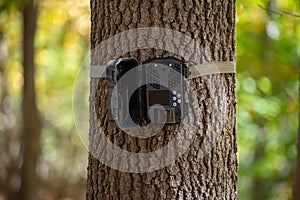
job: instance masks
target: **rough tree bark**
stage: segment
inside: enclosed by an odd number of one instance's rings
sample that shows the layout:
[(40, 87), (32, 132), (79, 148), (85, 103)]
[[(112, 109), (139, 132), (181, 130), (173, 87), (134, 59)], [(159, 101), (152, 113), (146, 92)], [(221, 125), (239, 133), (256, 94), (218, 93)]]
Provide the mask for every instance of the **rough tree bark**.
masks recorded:
[[(297, 145), (298, 143), (297, 148), (297, 158), (295, 174), (294, 178), (293, 195), (293, 199), (295, 200), (300, 199), (300, 123), (299, 123), (298, 140)], [(299, 116), (300, 118), (300, 115)]]
[[(198, 95), (198, 104), (201, 109), (200, 122), (195, 140), (188, 151), (173, 164), (157, 171), (146, 173), (128, 173), (115, 170), (104, 165), (90, 154), (89, 159), (87, 187), (87, 199), (237, 199), (237, 172), (236, 115), (235, 74), (217, 74), (193, 79), (191, 85)], [(104, 40), (120, 32), (135, 28), (146, 27), (164, 27), (184, 33), (201, 42), (204, 47), (210, 50), (213, 61), (230, 61), (235, 60), (235, 0), (202, 0), (198, 1), (188, 0), (181, 1), (165, 0), (151, 0), (147, 1), (129, 0), (91, 0), (92, 19), (91, 42), (91, 48), (93, 49)], [(130, 143), (131, 139), (107, 121), (106, 102), (106, 93), (102, 91), (107, 87), (104, 79), (91, 79), (90, 114), (90, 150), (98, 145), (94, 142), (98, 124), (106, 131), (108, 136), (123, 148), (136, 152), (142, 151), (144, 147), (138, 142)], [(214, 123), (215, 119), (211, 118), (211, 113), (215, 111), (208, 108), (210, 104), (217, 107), (220, 100), (226, 100), (226, 109), (224, 126), (220, 132), (216, 145), (207, 156), (200, 159), (194, 154), (200, 147), (206, 127)], [(168, 52), (150, 49), (152, 50), (140, 50), (127, 53), (141, 61), (156, 56), (169, 56)], [(164, 146), (168, 141), (176, 127), (172, 126), (162, 131), (165, 136), (163, 141), (158, 141), (152, 138), (147, 142), (149, 151)], [(92, 65), (101, 64), (92, 59)], [(216, 99), (212, 98), (214, 94), (218, 94)]]
[[(293, 193), (293, 199), (296, 200), (300, 199), (300, 109), (299, 111), (299, 117), (298, 132), (297, 149), (297, 153), (295, 174), (294, 178)], [(300, 79), (300, 72), (299, 74), (299, 81)], [(299, 104), (300, 102), (300, 95), (299, 97)], [(299, 88), (299, 93), (300, 91), (300, 86)]]
[(35, 92), (34, 71), (34, 38), (36, 29), (37, 17), (37, 6), (34, 0), (26, 1), (23, 9), (23, 73), (24, 81), (23, 90), (22, 113), (22, 121), (23, 119), (21, 135), (22, 139), (22, 159), (21, 182), (20, 195), (19, 199), (29, 200), (33, 199), (37, 199), (37, 186), (36, 167), (40, 149), (39, 145), (40, 143), (41, 122), (40, 121), (36, 104)]

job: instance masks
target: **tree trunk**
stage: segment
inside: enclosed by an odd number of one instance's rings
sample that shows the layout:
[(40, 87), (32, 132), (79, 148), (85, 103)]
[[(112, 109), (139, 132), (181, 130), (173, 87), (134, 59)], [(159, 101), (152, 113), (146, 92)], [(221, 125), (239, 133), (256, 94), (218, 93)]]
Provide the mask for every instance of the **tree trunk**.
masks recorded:
[[(167, 144), (172, 136), (176, 131), (176, 125), (165, 127), (159, 134), (165, 135), (162, 140), (155, 136), (146, 141), (146, 148), (138, 140), (125, 134), (108, 121), (106, 104), (107, 92), (103, 92), (106, 88), (106, 81), (102, 78), (91, 78), (90, 109), (90, 147), (87, 187), (87, 199), (237, 199), (237, 161), (236, 126), (235, 122), (236, 116), (235, 75), (227, 73), (210, 75), (192, 79), (191, 86), (197, 95), (198, 105), (201, 109), (194, 142), (184, 154), (170, 165), (152, 172), (142, 173), (132, 173), (116, 170), (104, 165), (91, 152), (100, 147), (97, 135), (99, 124), (106, 134), (117, 145), (136, 153), (152, 151)], [(211, 53), (212, 61), (230, 61), (235, 60), (235, 0), (227, 0), (173, 1), (151, 0), (147, 1), (125, 0), (118, 1), (112, 0), (91, 0), (91, 6), (92, 14), (91, 47), (93, 51), (104, 40), (120, 32), (135, 28), (148, 27), (164, 27), (183, 33), (200, 42), (203, 47)], [(224, 124), (218, 131), (218, 137), (214, 146), (205, 157), (201, 158), (196, 154), (203, 146), (203, 137), (211, 133), (207, 130), (219, 122), (214, 116), (220, 104), (224, 104)], [(136, 57), (140, 62), (152, 57), (178, 56), (166, 51), (154, 49), (139, 49), (124, 55)], [(92, 65), (102, 64), (101, 59), (92, 56)]]
[(300, 122), (299, 124), (298, 139), (297, 152), (297, 156), (296, 169), (294, 178), (293, 195), (293, 199), (296, 200), (300, 199)]
[[(297, 150), (296, 167), (294, 179), (293, 192), (293, 199), (296, 200), (300, 199), (300, 111), (299, 109), (299, 114), (298, 135)], [(299, 73), (299, 81), (300, 79), (300, 71)], [(299, 97), (299, 104), (300, 102), (300, 95)], [(300, 91), (300, 86), (299, 88), (299, 93)]]
[(36, 29), (37, 17), (37, 5), (31, 0), (26, 2), (23, 9), (23, 65), (24, 73), (23, 71), (24, 80), (23, 91), (22, 114), (22, 120), (23, 120), (21, 136), (22, 136), (22, 159), (23, 159), (21, 175), (22, 180), (21, 184), (20, 193), (20, 199), (29, 200), (33, 199), (37, 199), (37, 183), (36, 168), (38, 157), (40, 152), (40, 148), (39, 146), (40, 142), (41, 123), (38, 114), (35, 98), (34, 68), (34, 38)]

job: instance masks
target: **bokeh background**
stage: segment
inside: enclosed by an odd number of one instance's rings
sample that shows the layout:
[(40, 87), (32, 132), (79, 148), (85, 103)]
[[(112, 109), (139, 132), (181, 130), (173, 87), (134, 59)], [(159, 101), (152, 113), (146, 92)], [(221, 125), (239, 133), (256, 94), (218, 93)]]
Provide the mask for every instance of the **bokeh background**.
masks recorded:
[[(293, 178), (296, 158), (296, 143), (298, 123), (299, 70), (300, 62), (300, 17), (282, 13), (286, 11), (300, 14), (300, 3), (296, 0), (237, 0), (237, 88), (238, 100), (237, 121), (239, 172), (239, 197), (243, 200), (272, 200), (291, 199)], [(89, 1), (79, 0), (40, 0), (40, 5), (35, 43), (35, 62), (36, 100), (42, 123), (41, 150), (36, 172), (39, 179), (39, 185), (38, 194), (40, 199), (84, 199), (85, 191), (87, 160), (87, 151), (80, 141), (73, 119), (72, 108), (72, 91), (77, 72), (89, 51), (90, 15)], [(0, 0), (0, 200), (8, 198), (18, 193), (21, 182), (21, 173), (20, 168), (22, 164), (21, 143), (21, 108), (23, 79), (22, 56), (22, 14), (20, 10), (19, 1), (9, 0)]]

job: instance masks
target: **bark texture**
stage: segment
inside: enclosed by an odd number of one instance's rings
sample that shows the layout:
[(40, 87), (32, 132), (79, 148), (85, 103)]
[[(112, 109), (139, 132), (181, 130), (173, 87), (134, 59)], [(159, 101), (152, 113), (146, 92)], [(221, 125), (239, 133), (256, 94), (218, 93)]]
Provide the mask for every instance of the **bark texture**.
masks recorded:
[[(196, 78), (191, 81), (191, 86), (197, 95), (198, 104), (201, 109), (199, 120), (200, 124), (196, 131), (196, 138), (188, 151), (171, 165), (162, 169), (153, 172), (136, 174), (123, 172), (112, 169), (102, 164), (90, 154), (89, 159), (87, 187), (87, 199), (237, 199), (237, 161), (236, 126), (235, 122), (236, 116), (235, 74), (217, 74)], [(129, 29), (154, 26), (167, 28), (181, 32), (200, 42), (203, 47), (211, 52), (211, 56), (214, 61), (230, 61), (235, 60), (235, 0), (202, 0), (198, 1), (188, 0), (181, 1), (161, 0), (140, 1), (136, 0), (91, 0), (91, 19), (92, 23), (91, 38), (91, 48), (93, 49), (104, 40), (116, 34)], [(106, 135), (118, 146), (133, 152), (149, 152), (165, 146), (174, 136), (177, 126), (167, 126), (158, 135), (146, 140), (139, 140), (125, 134), (113, 124), (108, 122), (107, 117), (106, 99), (107, 97), (105, 80), (93, 78), (91, 82), (90, 109), (90, 152), (100, 147), (96, 136), (98, 124), (106, 131)], [(218, 119), (212, 117), (221, 102), (225, 102), (225, 114), (223, 127), (219, 131), (219, 135), (214, 148), (203, 158), (198, 158), (196, 153), (201, 147), (205, 134), (209, 134), (206, 130), (211, 126), (218, 123)], [(140, 62), (155, 56), (171, 56), (170, 52), (154, 49), (144, 49), (130, 52), (124, 56), (135, 56)], [(102, 64), (98, 58), (92, 57), (92, 64)]]
[(23, 12), (23, 71), (24, 82), (23, 89), (22, 114), (22, 119), (23, 119), (21, 136), (22, 138), (22, 158), (23, 160), (21, 173), (22, 183), (21, 181), (20, 195), (19, 199), (29, 200), (33, 199), (37, 199), (37, 183), (36, 168), (38, 157), (40, 152), (39, 141), (40, 140), (41, 124), (39, 117), (35, 99), (34, 65), (34, 39), (36, 27), (37, 19), (37, 5), (35, 5), (34, 1), (30, 0), (24, 5)]
[(300, 199), (300, 123), (299, 126), (298, 140), (297, 144), (298, 142), (297, 149), (297, 158), (296, 169), (294, 178), (293, 195), (293, 199), (296, 200)]
[[(298, 132), (297, 149), (297, 156), (296, 167), (294, 179), (293, 192), (293, 199), (296, 200), (300, 199), (300, 109), (299, 111), (299, 117)], [(300, 72), (299, 74), (299, 81), (300, 79)], [(299, 103), (300, 101), (300, 96), (299, 98)], [(300, 88), (299, 86), (299, 90), (300, 92)]]

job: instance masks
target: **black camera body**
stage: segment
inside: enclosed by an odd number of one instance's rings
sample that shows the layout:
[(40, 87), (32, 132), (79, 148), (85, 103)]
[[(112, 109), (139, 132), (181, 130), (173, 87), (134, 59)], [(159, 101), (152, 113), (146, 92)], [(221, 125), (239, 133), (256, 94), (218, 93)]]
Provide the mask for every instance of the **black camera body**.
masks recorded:
[[(121, 126), (139, 125), (143, 121), (155, 124), (173, 124), (180, 123), (184, 113), (187, 111), (187, 105), (184, 93), (186, 89), (184, 80), (188, 75), (188, 69), (181, 60), (171, 57), (167, 57), (163, 58), (152, 58), (142, 63), (143, 67), (138, 69), (138, 62), (132, 58), (122, 58), (116, 61), (109, 62), (106, 69), (108, 93), (108, 114), (109, 120), (117, 120)], [(130, 80), (127, 80), (125, 76), (120, 85), (116, 83), (129, 71), (131, 71)], [(136, 86), (141, 86), (133, 91)], [(114, 89), (116, 95), (112, 95)]]

